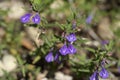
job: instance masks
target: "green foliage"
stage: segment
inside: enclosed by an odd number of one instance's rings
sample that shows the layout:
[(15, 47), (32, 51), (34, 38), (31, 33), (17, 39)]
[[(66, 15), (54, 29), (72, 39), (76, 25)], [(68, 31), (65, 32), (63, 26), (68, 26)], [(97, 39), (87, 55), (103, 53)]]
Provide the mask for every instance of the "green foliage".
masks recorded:
[[(70, 65), (70, 69), (74, 74), (77, 78), (82, 80), (83, 76), (87, 78), (98, 68), (100, 68), (101, 64), (101, 63), (104, 59), (107, 60), (118, 62), (118, 66), (120, 66), (120, 59), (118, 60), (111, 56), (110, 57), (110, 53), (114, 52), (115, 48), (119, 50), (119, 46), (116, 45), (117, 39), (119, 39), (120, 33), (118, 28), (115, 32), (114, 30), (116, 37), (117, 35), (116, 41), (110, 40), (109, 44), (101, 45), (93, 47), (85, 45), (88, 40), (83, 40), (82, 37), (86, 36), (86, 38), (90, 38), (90, 40), (94, 40), (87, 33), (86, 28), (90, 26), (90, 28), (95, 28), (92, 26), (95, 26), (100, 21), (101, 17), (108, 15), (108, 13), (112, 18), (116, 18), (114, 16), (118, 15), (119, 14), (115, 12), (118, 10), (113, 9), (109, 12), (102, 10), (97, 7), (99, 2), (96, 0), (89, 0), (91, 1), (85, 0), (61, 0), (61, 2), (65, 4), (56, 9), (52, 9), (50, 6), (57, 0), (29, 0), (30, 4), (31, 2), (32, 10), (33, 12), (37, 12), (40, 14), (41, 20), (40, 24), (38, 24), (28, 23), (23, 25), (19, 20), (13, 20), (7, 21), (5, 18), (9, 11), (7, 10), (1, 10), (0, 8), (0, 27), (2, 27), (5, 31), (5, 35), (1, 41), (0, 39), (0, 59), (3, 56), (2, 51), (6, 50), (11, 54), (15, 56), (18, 63), (18, 67), (13, 74), (18, 73), (22, 73), (22, 77), (24, 77), (28, 76), (28, 72), (32, 74), (32, 79), (35, 80), (37, 74), (45, 68), (53, 74), (52, 72), (54, 72), (68, 63)], [(63, 44), (67, 42), (65, 38), (65, 36), (70, 33), (75, 33), (77, 37), (77, 41), (74, 43), (76, 50), (77, 48), (77, 53), (73, 55), (61, 56), (60, 58), (61, 62), (58, 64), (57, 62), (53, 62), (49, 64), (45, 62), (45, 57), (52, 49), (54, 53), (54, 55), (56, 54)], [(33, 50), (29, 50), (23, 47), (21, 43), (22, 35), (23, 32), (25, 27), (33, 27), (38, 28), (41, 30), (41, 34), (40, 34), (38, 39), (40, 39), (43, 41), (43, 45), (37, 46), (36, 47), (37, 44), (34, 45), (35, 49), (33, 52)], [(0, 79), (4, 80), (15, 80), (17, 79), (13, 77), (13, 75), (4, 71), (5, 75)], [(86, 24), (85, 19), (91, 14), (95, 15), (94, 16), (92, 22), (90, 25)], [(106, 67), (110, 67), (114, 65), (114, 64), (110, 63), (112, 64), (107, 64)], [(73, 30), (73, 22), (75, 22), (75, 27)]]
[(44, 11), (44, 10), (49, 8), (49, 5), (55, 0), (43, 0), (45, 1), (41, 0), (30, 0), (32, 4), (33, 10), (38, 11), (36, 12), (40, 12)]

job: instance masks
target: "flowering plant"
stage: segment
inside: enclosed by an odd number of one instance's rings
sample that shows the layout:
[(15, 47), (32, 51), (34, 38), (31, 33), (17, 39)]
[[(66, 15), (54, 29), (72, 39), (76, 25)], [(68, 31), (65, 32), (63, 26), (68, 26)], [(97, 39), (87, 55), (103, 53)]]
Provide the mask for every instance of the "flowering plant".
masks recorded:
[[(56, 26), (62, 30), (63, 31), (59, 34), (61, 35), (55, 35), (54, 32), (50, 34), (52, 35), (51, 38), (48, 39), (47, 37), (51, 36), (49, 35), (44, 34), (39, 36), (45, 41), (43, 45), (38, 47), (40, 47), (40, 50), (39, 50), (44, 56), (44, 58), (45, 62), (52, 63), (57, 62), (63, 64), (64, 64), (65, 61), (69, 61), (70, 60), (71, 65), (71, 66), (75, 67), (80, 65), (79, 64), (77, 61), (77, 65), (72, 65), (76, 63), (74, 62), (72, 58), (71, 60), (70, 59), (70, 55), (73, 56), (80, 54), (79, 51), (78, 52), (80, 46), (79, 41), (81, 40), (79, 35), (77, 33), (77, 26), (79, 23), (78, 19), (76, 18), (72, 18), (74, 19), (74, 23), (71, 22), (73, 21), (69, 21), (64, 24), (60, 24), (60, 23), (55, 24)], [(106, 69), (105, 67), (105, 63), (103, 64), (101, 64), (102, 62), (107, 62), (108, 57), (109, 57), (108, 55), (111, 50), (112, 46), (112, 42), (109, 43), (105, 41), (103, 41), (100, 47), (96, 50), (93, 49), (88, 47), (85, 49), (93, 53), (94, 57), (93, 59), (87, 59), (90, 60), (83, 65), (86, 69), (88, 73), (90, 73), (94, 72), (90, 77), (89, 79), (92, 80), (99, 80), (98, 76), (99, 77), (100, 75), (100, 77), (105, 79), (109, 77), (109, 73)], [(38, 5), (38, 4), (42, 5), (40, 1), (34, 0), (36, 1), (31, 1), (32, 7), (34, 12), (35, 10), (36, 14), (32, 16), (29, 12), (21, 17), (21, 22), (24, 23), (30, 23), (29, 21), (32, 19), (33, 24), (37, 24), (40, 29), (42, 29), (44, 25), (44, 29), (46, 28), (47, 30), (47, 26), (45, 25), (50, 24), (49, 25), (51, 24), (47, 22), (47, 24), (43, 21), (42, 17), (40, 17), (41, 11), (41, 10)], [(92, 18), (93, 20), (93, 15), (91, 15), (86, 18), (86, 21), (85, 21), (87, 25), (91, 24)], [(62, 44), (59, 48), (56, 43), (58, 43)], [(82, 70), (84, 68), (80, 68), (78, 67), (78, 68)], [(65, 60), (66, 56), (68, 60)], [(84, 44), (84, 41), (83, 43), (80, 44)], [(79, 71), (78, 72), (79, 74)]]
[[(118, 75), (120, 71), (119, 46), (119, 41), (120, 31), (117, 26), (117, 20), (115, 17), (119, 17), (118, 15), (119, 9), (115, 9), (119, 6), (112, 5), (111, 7), (103, 7), (102, 3), (106, 2), (102, 0), (89, 0), (91, 1), (83, 0), (43, 0), (19, 0), (20, 4), (17, 0), (13, 1), (9, 0), (12, 3), (11, 7), (14, 2), (16, 6), (8, 9), (1, 4), (4, 0), (0, 2), (0, 79), (3, 80), (44, 80), (48, 79), (59, 80), (93, 80), (110, 79), (112, 74)], [(110, 0), (109, 4), (114, 2), (114, 4), (118, 1), (115, 2)], [(20, 5), (20, 9), (16, 9)], [(6, 55), (8, 56), (11, 58), (6, 58)], [(16, 20), (16, 15), (19, 15)], [(14, 12), (15, 8), (16, 10), (15, 15)], [(114, 29), (112, 24), (112, 23), (114, 23)], [(114, 30), (112, 31), (109, 26)], [(118, 69), (112, 69), (116, 67)], [(1, 8), (2, 5), (3, 11)], [(107, 15), (107, 17), (103, 16)], [(41, 79), (41, 75), (43, 76)], [(9, 4), (5, 5), (6, 6)], [(115, 19), (115, 24), (114, 21)], [(11, 57), (12, 54), (12, 59)]]

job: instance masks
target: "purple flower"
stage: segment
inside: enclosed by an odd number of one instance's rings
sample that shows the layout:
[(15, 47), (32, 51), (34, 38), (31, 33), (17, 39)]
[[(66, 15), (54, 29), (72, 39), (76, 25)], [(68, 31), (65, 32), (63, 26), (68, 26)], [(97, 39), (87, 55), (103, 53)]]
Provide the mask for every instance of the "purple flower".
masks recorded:
[(40, 17), (38, 13), (36, 13), (35, 16), (32, 17), (32, 19), (33, 23), (38, 24), (40, 23)]
[(70, 54), (73, 54), (77, 52), (76, 48), (71, 44), (69, 44), (68, 49)]
[(118, 72), (120, 73), (120, 65), (118, 68)]
[(69, 51), (66, 45), (62, 46), (59, 50), (59, 51), (61, 54), (62, 55), (66, 55), (70, 52)]
[(54, 60), (58, 63), (60, 63), (60, 58), (59, 60), (60, 54), (58, 53), (57, 52), (54, 58)]
[(54, 61), (54, 57), (52, 52), (48, 53), (48, 55), (46, 55), (45, 59), (47, 62), (51, 62)]
[(21, 20), (22, 23), (26, 23), (29, 22), (31, 15), (32, 14), (28, 13), (24, 15), (23, 15), (20, 20)]
[(109, 43), (109, 41), (107, 40), (105, 40), (100, 43), (103, 45), (105, 45)]
[(75, 29), (77, 25), (75, 19), (72, 23), (72, 28)]
[(77, 40), (76, 35), (74, 33), (70, 33), (67, 37), (66, 35), (66, 39), (70, 42), (72, 43), (73, 42)]
[(60, 57), (59, 53), (56, 53), (54, 60), (59, 60), (59, 55)]
[(92, 80), (99, 80), (97, 71), (95, 71), (91, 76), (89, 79)]
[(99, 72), (99, 76), (101, 76), (101, 78), (105, 79), (109, 77), (109, 75), (108, 71), (104, 68), (102, 67), (101, 71)]
[(89, 24), (90, 24), (93, 18), (93, 15), (89, 15), (86, 20), (86, 23)]
[(103, 59), (103, 61), (101, 63), (101, 67), (104, 68), (105, 64), (105, 59)]

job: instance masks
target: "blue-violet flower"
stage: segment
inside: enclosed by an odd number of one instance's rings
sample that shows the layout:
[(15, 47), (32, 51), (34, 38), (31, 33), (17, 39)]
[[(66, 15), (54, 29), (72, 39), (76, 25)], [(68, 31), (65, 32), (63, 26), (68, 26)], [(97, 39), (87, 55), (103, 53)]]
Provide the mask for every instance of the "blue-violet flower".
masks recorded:
[(120, 73), (120, 65), (118, 68), (118, 72)]
[(60, 63), (60, 58), (59, 60), (60, 54), (58, 53), (57, 52), (54, 58), (54, 60), (58, 63)]
[(89, 24), (90, 24), (93, 18), (93, 15), (89, 15), (86, 20), (86, 23)]
[(73, 54), (77, 52), (76, 48), (71, 44), (69, 44), (68, 49), (70, 54)]
[(48, 62), (50, 62), (54, 61), (54, 57), (52, 52), (49, 52), (47, 56), (46, 54), (45, 60)]
[(59, 50), (59, 51), (61, 54), (62, 55), (67, 55), (69, 52), (67, 45), (63, 45)]
[(31, 15), (32, 14), (28, 13), (24, 15), (23, 15), (20, 20), (21, 20), (22, 23), (26, 23), (29, 22)]
[(100, 43), (103, 45), (105, 45), (109, 43), (109, 41), (107, 40), (105, 40)]
[(40, 23), (40, 17), (38, 13), (36, 13), (32, 18), (33, 23), (38, 24)]
[(75, 29), (77, 25), (75, 19), (72, 23), (72, 28)]
[(91, 76), (89, 79), (92, 80), (99, 80), (97, 71), (95, 71)]
[(60, 57), (59, 53), (55, 53), (57, 54), (55, 55), (54, 60), (59, 60), (59, 55)]
[(73, 42), (77, 40), (76, 35), (74, 33), (70, 33), (67, 37), (66, 35), (66, 39), (70, 42), (72, 43)]
[(99, 72), (99, 76), (101, 76), (101, 78), (105, 79), (109, 77), (109, 75), (108, 71), (104, 68), (102, 67), (101, 71)]

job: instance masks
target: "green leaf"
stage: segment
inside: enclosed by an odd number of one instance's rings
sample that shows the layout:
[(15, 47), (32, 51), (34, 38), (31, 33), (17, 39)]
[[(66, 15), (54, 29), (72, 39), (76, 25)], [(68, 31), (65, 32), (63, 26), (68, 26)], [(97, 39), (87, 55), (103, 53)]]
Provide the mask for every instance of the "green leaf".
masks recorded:
[(84, 69), (78, 69), (78, 71), (83, 72), (90, 72), (90, 70)]
[(34, 64), (39, 60), (40, 60), (41, 57), (40, 56), (36, 56), (32, 63)]
[(91, 52), (95, 53), (95, 50), (91, 48), (87, 47), (86, 49)]
[(33, 3), (36, 4), (40, 4), (41, 2), (41, 0), (33, 0)]
[(26, 70), (25, 72), (25, 68), (26, 67), (22, 66), (22, 73), (25, 78), (25, 74)]

